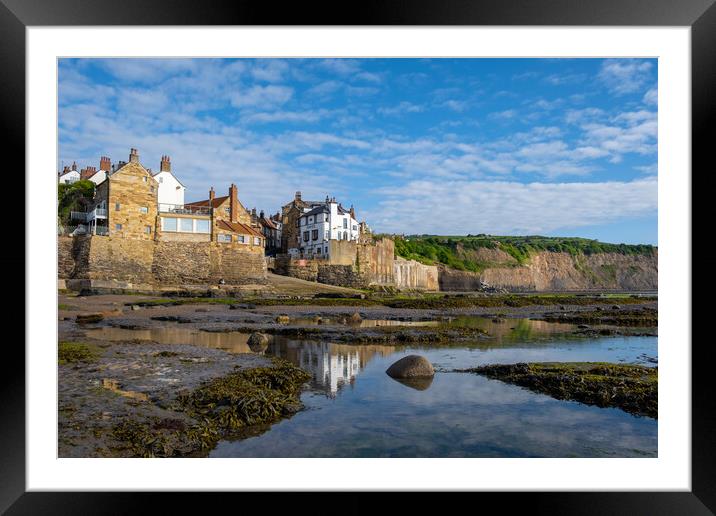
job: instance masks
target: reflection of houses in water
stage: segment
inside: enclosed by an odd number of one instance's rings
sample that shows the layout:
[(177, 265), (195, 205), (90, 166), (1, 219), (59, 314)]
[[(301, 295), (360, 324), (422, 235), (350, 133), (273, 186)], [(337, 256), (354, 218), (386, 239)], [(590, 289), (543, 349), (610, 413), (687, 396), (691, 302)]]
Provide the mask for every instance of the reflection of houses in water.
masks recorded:
[(300, 341), (282, 341), (277, 338), (272, 349), (272, 353), (287, 359), (313, 375), (313, 383), (327, 392), (330, 396), (334, 396), (341, 387), (347, 384), (353, 384), (357, 375), (376, 354), (385, 355), (391, 354), (394, 350), (391, 346), (354, 346), (334, 344), (322, 342)]
[(298, 358), (298, 366), (312, 373), (317, 384), (328, 388), (333, 396), (337, 392), (338, 387), (353, 382), (361, 367), (360, 357), (357, 351), (342, 353), (331, 352), (331, 344), (325, 343), (307, 343), (299, 349)]

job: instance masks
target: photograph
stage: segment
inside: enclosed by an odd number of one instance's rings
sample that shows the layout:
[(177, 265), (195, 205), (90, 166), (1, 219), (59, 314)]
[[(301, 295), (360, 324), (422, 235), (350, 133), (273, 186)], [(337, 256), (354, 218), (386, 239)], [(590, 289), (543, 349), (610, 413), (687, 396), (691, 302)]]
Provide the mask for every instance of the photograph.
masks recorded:
[(658, 129), (660, 61), (655, 57), (57, 57), (56, 62), (57, 458), (659, 458), (659, 304)]

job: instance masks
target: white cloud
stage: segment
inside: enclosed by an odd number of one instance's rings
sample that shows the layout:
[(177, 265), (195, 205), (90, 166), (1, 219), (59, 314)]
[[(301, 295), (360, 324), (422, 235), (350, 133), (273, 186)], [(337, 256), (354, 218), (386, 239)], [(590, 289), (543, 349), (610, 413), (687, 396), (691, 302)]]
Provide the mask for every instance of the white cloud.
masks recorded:
[(504, 111), (490, 113), (487, 117), (494, 120), (505, 121), (509, 121), (515, 119), (517, 116), (517, 111), (513, 109), (504, 110)]
[(326, 110), (310, 111), (296, 112), (287, 111), (265, 112), (252, 114), (242, 118), (242, 121), (248, 123), (263, 123), (280, 122), (303, 123), (316, 123), (330, 113)]
[(281, 105), (290, 100), (293, 94), (293, 89), (289, 87), (272, 85), (262, 86), (256, 86), (251, 87), (244, 91), (240, 91), (233, 94), (231, 98), (231, 103), (234, 107), (243, 108), (249, 108), (254, 110), (271, 109)]
[(378, 108), (378, 112), (382, 114), (390, 116), (395, 115), (399, 115), (407, 113), (415, 113), (424, 111), (424, 106), (417, 105), (406, 101), (401, 101), (398, 105), (390, 107), (382, 107)]
[(651, 63), (647, 61), (627, 59), (611, 59), (603, 61), (598, 77), (609, 89), (613, 94), (620, 95), (637, 92), (642, 89), (646, 83), (651, 81), (651, 70), (653, 67)]
[(628, 182), (578, 183), (533, 183), (469, 181), (413, 181), (399, 188), (386, 188), (380, 192), (388, 197), (371, 216), (372, 225), (382, 231), (442, 234), (448, 227), (452, 235), (484, 232), (498, 234), (539, 234), (566, 228), (603, 224), (626, 218), (652, 214), (657, 209), (657, 181), (653, 178)]
[(658, 99), (658, 91), (656, 87), (650, 89), (644, 94), (643, 101), (644, 103), (650, 105), (657, 105)]

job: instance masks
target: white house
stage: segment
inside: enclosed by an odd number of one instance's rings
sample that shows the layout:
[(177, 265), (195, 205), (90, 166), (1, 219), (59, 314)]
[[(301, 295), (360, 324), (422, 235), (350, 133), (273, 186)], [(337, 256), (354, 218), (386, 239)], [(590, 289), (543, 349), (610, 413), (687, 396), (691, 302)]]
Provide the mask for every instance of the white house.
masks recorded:
[(345, 210), (334, 198), (330, 199), (327, 197), (325, 203), (308, 210), (299, 217), (299, 238), (300, 254), (305, 257), (318, 258), (330, 258), (330, 251), (329, 240), (336, 240), (357, 241), (360, 234), (359, 225), (355, 218), (355, 213), (353, 207), (349, 210)]
[(170, 156), (162, 156), (160, 164), (160, 171), (152, 176), (159, 182), (158, 191), (158, 203), (161, 205), (167, 205), (184, 206), (184, 201), (185, 187), (171, 172)]
[(77, 165), (73, 162), (73, 166), (65, 166), (63, 170), (59, 175), (59, 183), (70, 184), (75, 182), (80, 179), (80, 174), (77, 170)]

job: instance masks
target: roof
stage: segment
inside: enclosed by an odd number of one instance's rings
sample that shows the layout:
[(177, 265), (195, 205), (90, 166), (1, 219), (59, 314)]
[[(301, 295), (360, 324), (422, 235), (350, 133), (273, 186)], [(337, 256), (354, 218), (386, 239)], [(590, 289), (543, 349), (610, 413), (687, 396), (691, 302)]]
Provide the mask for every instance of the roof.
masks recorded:
[(57, 177), (61, 177), (68, 174), (73, 172), (78, 174), (79, 176), (79, 172), (75, 170), (68, 170), (68, 171), (60, 173), (61, 174)]
[(323, 213), (330, 213), (330, 211), (328, 207), (324, 204), (316, 207), (307, 212), (302, 214), (301, 217)]
[(178, 176), (174, 175), (171, 171), (163, 171), (161, 170), (157, 172), (153, 174), (152, 173), (152, 177), (156, 177), (158, 175), (162, 173), (167, 173), (171, 175), (182, 187), (186, 188), (184, 184), (176, 177)]
[[(218, 208), (223, 202), (229, 198), (229, 196), (223, 196), (221, 197), (215, 197), (211, 202), (211, 208)], [(185, 205), (196, 206), (209, 206), (209, 199), (188, 203)]]
[(241, 234), (246, 234), (255, 236), (260, 237), (264, 236), (253, 228), (244, 224), (237, 222), (232, 222), (224, 220), (218, 220), (217, 223), (217, 227), (221, 229), (230, 231)]
[(259, 222), (263, 225), (271, 229), (277, 229), (277, 227), (274, 221), (268, 218), (264, 217), (263, 218), (259, 218)]

